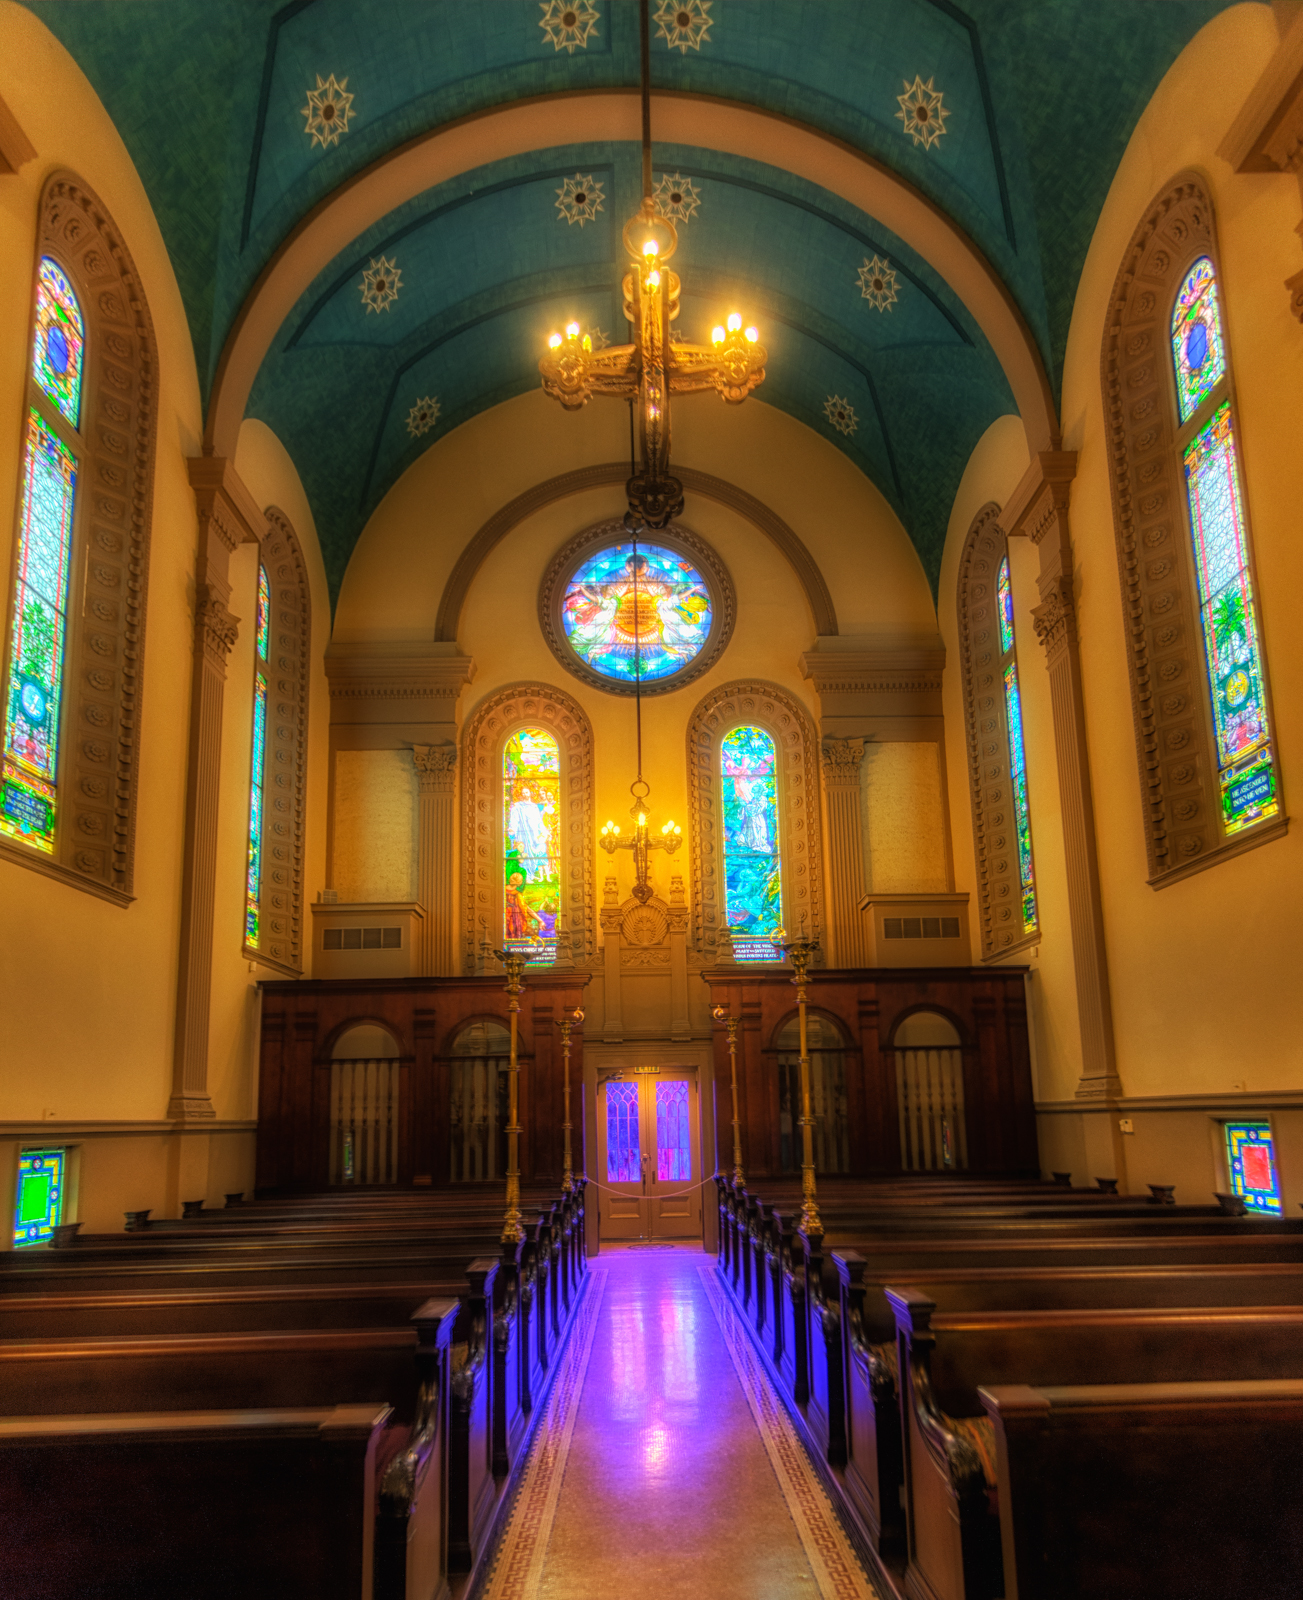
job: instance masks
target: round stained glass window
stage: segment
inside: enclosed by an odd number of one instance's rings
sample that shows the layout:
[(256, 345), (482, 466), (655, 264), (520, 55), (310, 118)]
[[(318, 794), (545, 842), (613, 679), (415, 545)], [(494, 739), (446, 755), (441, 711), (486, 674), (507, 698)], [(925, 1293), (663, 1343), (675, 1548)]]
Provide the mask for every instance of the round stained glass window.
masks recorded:
[(722, 649), (731, 630), (734, 605), (732, 587), (713, 550), (678, 526), (634, 541), (621, 523), (611, 523), (592, 530), (567, 546), (550, 567), (541, 599), (542, 620), (552, 648), (573, 673), (611, 692), (659, 692), (698, 675)]

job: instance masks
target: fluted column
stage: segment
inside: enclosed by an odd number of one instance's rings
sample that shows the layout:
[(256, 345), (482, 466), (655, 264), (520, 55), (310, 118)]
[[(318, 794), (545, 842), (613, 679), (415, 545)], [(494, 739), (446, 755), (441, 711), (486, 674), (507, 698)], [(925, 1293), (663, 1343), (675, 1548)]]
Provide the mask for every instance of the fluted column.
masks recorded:
[(867, 964), (867, 948), (860, 905), (865, 896), (863, 827), (861, 809), (860, 773), (865, 743), (863, 738), (825, 738), (820, 749), (824, 792), (828, 919), (831, 936), (828, 962), (835, 967), (861, 967)]
[(418, 896), (425, 912), (418, 958), (419, 975), (452, 975), (454, 968), (454, 908), (455, 890), (454, 795), (456, 749), (454, 745), (413, 745), (413, 758), (419, 781)]
[(1086, 732), (1068, 519), (1069, 488), (1077, 466), (1074, 452), (1043, 452), (1035, 459), (1007, 508), (1006, 532), (1024, 532), (1040, 550), (1038, 585), (1042, 603), (1032, 611), (1035, 628), (1043, 646), (1049, 675), (1083, 1072), (1076, 1093), (1079, 1098), (1099, 1099), (1123, 1092), (1117, 1071)]
[(239, 542), (259, 537), (260, 514), (229, 463), (214, 457), (190, 461), (191, 484), (195, 489), (199, 515), (199, 543), (196, 567), (196, 604), (187, 775), (186, 824), (172, 1093), (168, 1109), (169, 1118), (205, 1120), (215, 1116), (207, 1080), (220, 790), (220, 761), (227, 659), (238, 635), (238, 620), (230, 610), (229, 558)]

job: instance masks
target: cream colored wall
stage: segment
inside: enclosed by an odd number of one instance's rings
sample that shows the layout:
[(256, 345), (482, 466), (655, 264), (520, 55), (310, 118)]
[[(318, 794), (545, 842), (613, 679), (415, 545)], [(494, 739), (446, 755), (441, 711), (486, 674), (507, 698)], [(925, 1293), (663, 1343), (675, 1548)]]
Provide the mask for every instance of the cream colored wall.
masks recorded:
[(938, 745), (929, 742), (890, 742), (866, 744), (861, 765), (861, 791), (864, 817), (866, 888), (873, 893), (943, 893), (949, 888), (946, 853), (946, 830)]
[(416, 826), (418, 793), (416, 773), (411, 757), (405, 750), (339, 750), (333, 759), (331, 883), (341, 902), (412, 901), (416, 898), (417, 847)]
[[(246, 623), (230, 665), (226, 707), (209, 1084), (219, 1129), (179, 1133), (165, 1120), (171, 1086), (181, 899), (197, 525), (186, 461), (200, 452), (202, 413), (192, 346), (178, 286), (155, 218), (126, 148), (89, 84), (63, 48), (28, 10), (0, 0), (0, 94), (39, 153), (17, 175), (0, 178), (0, 415), (19, 416), (24, 399), (37, 205), (47, 177), (59, 167), (75, 171), (103, 200), (132, 253), (148, 300), (159, 348), (157, 445), (142, 694), (134, 902), (125, 910), (8, 861), (0, 861), (0, 982), (10, 1021), (0, 1038), (0, 1224), (8, 1223), (16, 1149), (38, 1142), (65, 1143), (79, 1152), (78, 1216), (86, 1229), (117, 1229), (127, 1208), (177, 1215), (181, 1199), (207, 1197), (210, 1203), (253, 1184), (255, 978), (239, 951), (250, 730), (251, 633)], [(317, 619), (329, 618), (324, 572), (303, 490), (283, 449), (267, 430), (251, 422), (241, 436), (237, 466), (260, 505), (276, 504), (291, 518), (305, 547)], [(327, 699), (320, 661), (329, 621), (318, 620), (314, 633), (307, 888), (324, 881)], [(232, 611), (252, 617), (255, 552), (248, 546), (235, 554)], [(17, 507), (17, 430), (0, 454), (0, 507)], [(15, 516), (0, 516), (0, 571), (11, 571)]]
[[(1298, 269), (1298, 188), (1291, 178), (1235, 175), (1215, 151), (1276, 47), (1278, 36), (1269, 6), (1240, 4), (1210, 21), (1172, 66), (1137, 125), (1109, 191), (1080, 280), (1067, 347), (1062, 404), (1064, 447), (1079, 454), (1071, 511), (1085, 705), (1118, 1063), (1125, 1099), (1120, 1108), (1082, 1108), (1072, 1103), (1080, 1063), (1047, 678), (1029, 614), (1036, 601), (1036, 552), (1023, 540), (1012, 541), (1012, 557), (1034, 844), (1043, 936), (1031, 963), (1043, 1161), (1086, 1179), (1116, 1171), (1134, 1191), (1151, 1182), (1176, 1182), (1180, 1199), (1205, 1200), (1214, 1186), (1216, 1118), (1260, 1112), (1276, 1120), (1287, 1201), (1303, 1198), (1303, 1170), (1294, 1171), (1296, 1104), (1303, 1093), (1303, 1040), (1298, 1029), (1297, 964), (1303, 937), (1303, 845), (1298, 832), (1155, 893), (1148, 885), (1100, 381), (1100, 354), (1109, 295), (1126, 246), (1152, 197), (1183, 169), (1194, 168), (1209, 185), (1216, 207), (1226, 312), (1282, 785), (1287, 802), (1303, 780), (1303, 648), (1288, 612), (1303, 583), (1303, 559), (1297, 534), (1298, 395), (1303, 384), (1303, 332), (1290, 316), (1283, 280)], [(955, 565), (971, 518), (987, 499), (1004, 502), (1027, 461), (1012, 419), (1002, 419), (975, 450), (954, 507), (942, 576), (941, 627), (950, 655), (945, 690), (948, 765), (958, 887), (972, 886), (974, 868), (954, 615)], [(1120, 1136), (1114, 1117), (1129, 1115), (1135, 1132)]]
[[(507, 402), (441, 439), (409, 469), (368, 522), (345, 578), (336, 615), (335, 641), (430, 639), (444, 584), (463, 548), (492, 513), (533, 484), (591, 463), (620, 460), (629, 448), (624, 408), (598, 402), (571, 416), (539, 392)], [(935, 635), (936, 619), (922, 566), (899, 521), (869, 481), (830, 443), (793, 419), (754, 400), (737, 409), (704, 395), (675, 405), (675, 461), (711, 472), (754, 495), (790, 524), (815, 557), (835, 600), (840, 631), (866, 640)], [(503, 685), (536, 680), (561, 687), (581, 704), (595, 729), (597, 819), (626, 821), (637, 758), (630, 699), (589, 688), (567, 672), (549, 650), (538, 624), (538, 593), (548, 562), (565, 542), (595, 521), (621, 518), (626, 504), (620, 485), (569, 495), (526, 518), (494, 548), (477, 573), (462, 614), (457, 643), (476, 662), (476, 680), (462, 695), (463, 716)], [(817, 716), (817, 696), (801, 674), (798, 658), (815, 644), (814, 621), (794, 571), (778, 548), (735, 510), (691, 494), (682, 521), (719, 551), (737, 591), (737, 621), (730, 644), (710, 672), (681, 689), (643, 700), (644, 773), (651, 787), (656, 826), (668, 816), (687, 821), (686, 728), (698, 700), (718, 684), (752, 677), (779, 684)], [(380, 762), (364, 769), (353, 752), (344, 766), (336, 755), (334, 871), (341, 899), (367, 888), (366, 898), (385, 899), (386, 871), (379, 860), (358, 874), (367, 852), (359, 837), (364, 782), (389, 811), (402, 775)], [(884, 814), (903, 815), (917, 794), (919, 779), (909, 757), (883, 760)], [(614, 871), (624, 896), (633, 883), (630, 858), (596, 852), (595, 884)], [(686, 847), (669, 868), (657, 857), (653, 881), (667, 894), (670, 870), (691, 871)], [(934, 835), (941, 835), (934, 748), (932, 752)], [(930, 834), (922, 855), (936, 857), (937, 841)]]

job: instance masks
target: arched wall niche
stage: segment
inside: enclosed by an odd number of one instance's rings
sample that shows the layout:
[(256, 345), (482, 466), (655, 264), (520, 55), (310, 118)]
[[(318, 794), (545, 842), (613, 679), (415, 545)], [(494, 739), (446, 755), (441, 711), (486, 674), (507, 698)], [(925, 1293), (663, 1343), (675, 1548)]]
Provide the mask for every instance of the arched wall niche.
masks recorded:
[(561, 759), (564, 900), (561, 909), (566, 938), (560, 942), (559, 960), (582, 965), (595, 955), (593, 904), (594, 745), (591, 724), (579, 703), (561, 688), (537, 683), (511, 685), (489, 696), (469, 718), (462, 740), (462, 895), (461, 966), (467, 974), (480, 971), (482, 939), (496, 949), (502, 938), (502, 755), (508, 736), (525, 725), (545, 728), (557, 741)]
[(783, 915), (787, 931), (817, 938), (824, 926), (824, 892), (819, 803), (819, 752), (814, 726), (804, 707), (776, 684), (753, 681), (725, 684), (705, 695), (692, 714), (687, 733), (690, 868), (694, 877), (693, 940), (698, 956), (709, 962), (720, 957), (724, 908), (719, 759), (721, 741), (733, 727), (751, 724), (763, 727), (775, 741), (781, 771), (778, 792), (782, 864)]
[(1000, 507), (992, 502), (983, 507), (974, 519), (961, 552), (956, 595), (964, 721), (982, 957), (1006, 956), (1038, 942), (1039, 932), (1025, 933), (1020, 913), (1020, 883), (1010, 764), (1007, 708), (1000, 680), (996, 582), (1008, 541), (1000, 524)]
[[(143, 284), (121, 233), (97, 195), (73, 172), (57, 171), (46, 181), (39, 206), (33, 279), (40, 259), (49, 254), (66, 273), (77, 296), (86, 328), (77, 494), (73, 514), (61, 722), (58, 831), (53, 856), (5, 843), (4, 855), (125, 905), (133, 899), (145, 627), (157, 424), (158, 347)], [(5, 619), (12, 601), (12, 576), (6, 572)]]

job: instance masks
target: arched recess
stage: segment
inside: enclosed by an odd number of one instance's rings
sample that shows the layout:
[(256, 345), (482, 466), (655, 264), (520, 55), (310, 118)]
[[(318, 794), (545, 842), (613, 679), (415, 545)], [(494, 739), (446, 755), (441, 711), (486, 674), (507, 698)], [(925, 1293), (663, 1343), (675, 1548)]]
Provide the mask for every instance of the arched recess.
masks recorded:
[(957, 589), (957, 613), (971, 809), (973, 823), (982, 957), (1003, 956), (1038, 942), (1039, 927), (1027, 928), (1022, 913), (1021, 877), (1008, 710), (1000, 668), (1002, 655), (997, 604), (997, 579), (1008, 546), (998, 506), (988, 502), (974, 518), (960, 556)]
[(772, 736), (778, 753), (780, 780), (778, 792), (781, 837), (783, 912), (787, 931), (817, 938), (823, 927), (824, 892), (819, 807), (819, 754), (815, 728), (803, 706), (776, 685), (754, 681), (726, 684), (710, 692), (694, 709), (687, 731), (689, 837), (695, 886), (693, 898), (693, 939), (698, 956), (707, 961), (718, 959), (724, 918), (723, 839), (720, 817), (720, 745), (730, 730), (741, 725), (758, 724)]
[[(593, 877), (594, 751), (591, 725), (579, 704), (567, 692), (544, 684), (519, 684), (503, 688), (478, 707), (466, 726), (462, 742), (462, 967), (469, 974), (480, 970), (482, 940), (497, 948), (503, 939), (502, 754), (509, 735), (524, 725), (542, 726), (556, 739), (560, 751), (564, 900), (561, 911), (568, 943), (568, 959), (580, 966), (594, 955)], [(559, 940), (558, 961), (567, 961), (566, 939)]]
[[(1113, 289), (1102, 347), (1101, 367), (1116, 545), (1119, 565), (1150, 885), (1161, 887), (1283, 833), (1288, 823), (1280, 805), (1270, 818), (1232, 833), (1225, 832), (1218, 758), (1182, 459), (1188, 441), (1179, 421), (1170, 332), (1175, 297), (1189, 270), (1202, 256), (1211, 260), (1222, 295), (1224, 290), (1212, 202), (1199, 174), (1181, 173), (1153, 200), (1127, 246)], [(1235, 419), (1232, 355), (1226, 338), (1224, 394)], [(1247, 505), (1243, 506), (1244, 530), (1249, 543)], [(1261, 665), (1265, 691), (1267, 672), (1264, 651)]]
[(285, 513), (271, 506), (265, 514), (269, 527), (260, 552), (271, 588), (270, 690), (266, 728), (264, 803), (262, 827), (263, 889), (259, 946), (248, 954), (297, 978), (303, 967), (303, 891), (311, 609), (310, 589), (300, 541)]
[[(144, 643), (157, 415), (158, 351), (144, 289), (129, 251), (99, 198), (72, 173), (56, 172), (47, 182), (40, 202), (33, 278), (43, 256), (54, 259), (77, 295), (84, 321), (82, 401), (75, 448), (77, 480), (72, 514), (60, 720), (60, 749), (56, 782), (59, 812), (52, 853), (0, 840), (4, 855), (126, 906), (132, 899)], [(12, 598), (12, 578), (6, 593), (6, 610)]]
[[(216, 370), (203, 453), (233, 458), (239, 428), (258, 369), (287, 316), (318, 274), (357, 237), (391, 211), (429, 188), (489, 163), (556, 146), (558, 118), (563, 119), (568, 143), (639, 138), (639, 91), (632, 89), (580, 95), (551, 95), (449, 122), (378, 158), (322, 201), (293, 229), (260, 274), (230, 329)], [(937, 271), (965, 304), (993, 348), (1013, 392), (1033, 452), (1060, 447), (1059, 427), (1051, 389), (1033, 334), (1001, 278), (972, 241), (936, 204), (876, 159), (787, 116), (711, 97), (681, 91), (652, 97), (657, 140), (755, 159), (804, 178), (855, 206), (897, 234)]]
[[(435, 641), (456, 642), (462, 611), (479, 568), (499, 542), (528, 517), (557, 500), (609, 484), (624, 484), (628, 477), (628, 464), (615, 462), (576, 469), (533, 486), (494, 513), (467, 543), (447, 579), (437, 614)], [(819, 566), (797, 533), (760, 500), (734, 485), (700, 470), (676, 466), (675, 472), (688, 491), (698, 493), (732, 509), (765, 534), (788, 560), (802, 585), (817, 635), (837, 635), (838, 627), (834, 602)]]

